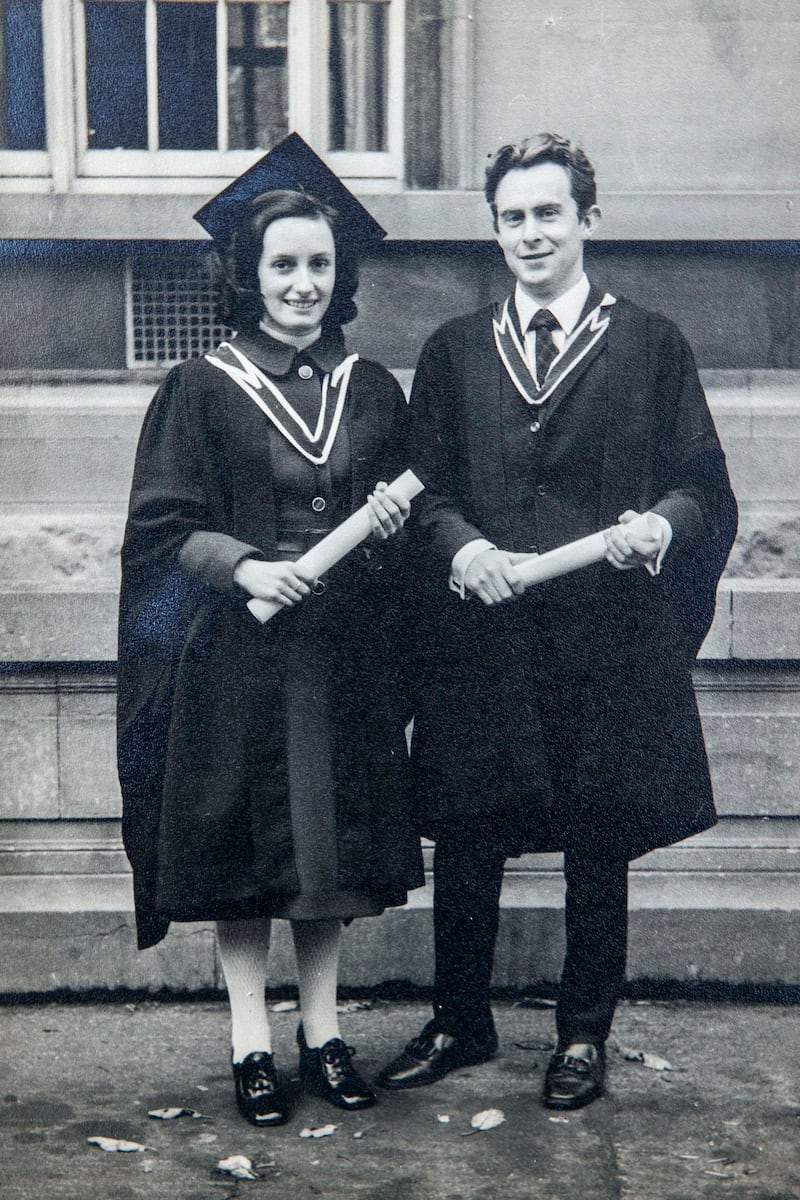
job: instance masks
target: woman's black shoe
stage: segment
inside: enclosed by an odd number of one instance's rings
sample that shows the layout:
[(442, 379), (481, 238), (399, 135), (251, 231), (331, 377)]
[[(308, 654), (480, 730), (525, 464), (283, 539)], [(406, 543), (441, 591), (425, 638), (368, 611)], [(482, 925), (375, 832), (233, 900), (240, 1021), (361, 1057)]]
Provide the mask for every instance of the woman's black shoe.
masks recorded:
[(306, 1042), (302, 1025), (300, 1025), (296, 1034), (300, 1051), (300, 1078), (306, 1090), (326, 1100), (334, 1106), (347, 1110), (358, 1110), (372, 1106), (376, 1101), (375, 1094), (354, 1069), (351, 1059), (354, 1049), (347, 1046), (341, 1038), (332, 1038), (319, 1048), (309, 1048)]
[(232, 1063), (235, 1084), (237, 1105), (242, 1116), (252, 1124), (259, 1127), (280, 1125), (287, 1121), (289, 1114), (288, 1100), (281, 1089), (272, 1054), (265, 1052), (250, 1052), (241, 1063)]

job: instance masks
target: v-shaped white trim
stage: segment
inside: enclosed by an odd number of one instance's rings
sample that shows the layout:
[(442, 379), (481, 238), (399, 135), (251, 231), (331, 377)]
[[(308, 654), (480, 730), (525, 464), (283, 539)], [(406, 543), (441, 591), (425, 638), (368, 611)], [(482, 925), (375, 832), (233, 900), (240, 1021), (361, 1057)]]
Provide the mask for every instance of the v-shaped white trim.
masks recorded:
[[(570, 334), (563, 349), (554, 359), (548, 374), (549, 381), (546, 386), (532, 393), (521, 380), (511, 363), (501, 339), (509, 335), (527, 376), (535, 385), (536, 383), (528, 365), (526, 354), (509, 311), (510, 298), (506, 299), (499, 321), (493, 318), (493, 330), (496, 347), (502, 362), (514, 386), (529, 405), (538, 406), (544, 403), (558, 386), (576, 367), (604, 334), (610, 321), (610, 315), (601, 315), (603, 310), (616, 303), (616, 298), (606, 292), (601, 301)], [(556, 368), (573, 348), (578, 338), (585, 330), (594, 335), (575, 357), (567, 362), (563, 371), (558, 373)]]
[[(274, 382), (237, 348), (229, 342), (222, 342), (219, 349), (231, 352), (240, 365), (228, 362), (209, 353), (205, 357), (209, 363), (222, 370), (252, 399), (296, 450), (317, 466), (327, 461), (340, 424), (353, 365), (359, 358), (358, 354), (348, 355), (332, 372), (323, 376), (320, 412), (315, 429), (311, 429), (296, 411)], [(274, 409), (270, 407), (259, 392), (265, 389), (268, 391), (288, 417), (302, 432), (310, 444), (315, 445), (323, 436), (330, 392), (335, 393), (335, 406), (323, 446), (316, 453), (306, 448)]]

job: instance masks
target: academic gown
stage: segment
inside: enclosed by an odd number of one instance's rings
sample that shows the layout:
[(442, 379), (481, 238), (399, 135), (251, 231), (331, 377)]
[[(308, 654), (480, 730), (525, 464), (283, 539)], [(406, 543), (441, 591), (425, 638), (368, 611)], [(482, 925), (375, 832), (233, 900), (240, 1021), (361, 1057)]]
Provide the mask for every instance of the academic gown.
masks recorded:
[[(132, 865), (140, 947), (157, 943), (171, 921), (274, 915), (347, 918), (406, 902), (407, 890), (423, 883), (419, 842), (412, 830), (405, 724), (410, 716), (402, 668), (403, 620), (397, 552), (401, 537), (356, 550), (326, 576), (327, 589), (260, 625), (246, 608), (247, 595), (233, 584), (233, 567), (244, 556), (287, 558), (287, 498), (275, 487), (291, 485), (290, 520), (302, 548), (363, 503), (378, 478), (392, 479), (403, 467), (403, 429), (408, 407), (392, 375), (377, 364), (359, 359), (352, 367), (342, 420), (328, 464), (314, 468), (298, 455), (255, 402), (223, 371), (201, 358), (171, 370), (145, 416), (138, 449), (123, 549), (119, 632), (118, 759), (123, 798), (123, 839)], [(339, 335), (295, 355), (262, 334), (234, 341), (288, 395), (294, 375), (312, 370), (317, 384), (346, 354)], [(295, 907), (320, 846), (319, 826), (333, 831), (328, 852), (344, 909)], [(326, 502), (324, 515), (311, 506), (317, 492)]]
[[(426, 485), (412, 520), (422, 613), (413, 758), (416, 778), (418, 827), (428, 837), (470, 830), (477, 846), (492, 840), (507, 854), (574, 849), (630, 859), (710, 827), (716, 818), (691, 674), (692, 663), (713, 616), (715, 589), (736, 531), (736, 509), (721, 450), (688, 345), (673, 323), (621, 299), (609, 306), (607, 331), (541, 407), (530, 406), (517, 392), (499, 355), (492, 330), (500, 305), (451, 321), (434, 334), (422, 351), (411, 400), (411, 464)], [(544, 552), (615, 523), (625, 509), (659, 511), (673, 526), (673, 539), (657, 578), (640, 569), (618, 572), (605, 562), (527, 591), (521, 599), (492, 608), (447, 589), (451, 560), (460, 547), (480, 536), (509, 551)], [(587, 310), (603, 297), (593, 289)]]

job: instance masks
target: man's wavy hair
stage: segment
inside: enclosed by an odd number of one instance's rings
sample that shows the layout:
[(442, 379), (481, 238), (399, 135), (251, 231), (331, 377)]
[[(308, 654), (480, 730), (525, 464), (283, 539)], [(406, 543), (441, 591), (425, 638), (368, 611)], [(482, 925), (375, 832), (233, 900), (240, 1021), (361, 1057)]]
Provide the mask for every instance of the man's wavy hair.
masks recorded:
[(217, 312), (220, 323), (244, 333), (257, 331), (265, 311), (258, 278), (258, 269), (263, 250), (264, 233), (272, 222), (289, 217), (326, 220), (333, 234), (336, 253), (335, 281), (331, 302), (322, 322), (323, 330), (333, 329), (353, 320), (358, 313), (353, 299), (359, 283), (358, 264), (354, 248), (348, 239), (337, 210), (308, 193), (290, 190), (277, 190), (261, 194), (248, 203), (231, 236), (224, 244), (215, 243), (212, 263), (217, 296)]
[(497, 230), (497, 210), (495, 199), (497, 189), (503, 177), (512, 169), (533, 167), (551, 161), (565, 168), (570, 178), (570, 190), (577, 207), (579, 217), (583, 218), (589, 209), (596, 204), (597, 195), (594, 169), (584, 152), (570, 140), (551, 133), (540, 133), (515, 144), (505, 144), (491, 157), (486, 169), (484, 192), (492, 213), (494, 225)]

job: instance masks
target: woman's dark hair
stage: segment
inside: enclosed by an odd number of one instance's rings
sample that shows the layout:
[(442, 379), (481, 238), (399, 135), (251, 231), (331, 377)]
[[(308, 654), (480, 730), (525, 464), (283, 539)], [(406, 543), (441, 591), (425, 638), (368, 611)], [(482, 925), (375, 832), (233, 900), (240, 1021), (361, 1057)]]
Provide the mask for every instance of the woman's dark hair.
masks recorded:
[(497, 229), (497, 212), (495, 197), (500, 181), (512, 169), (533, 167), (545, 162), (552, 162), (565, 168), (570, 178), (570, 190), (577, 207), (579, 217), (583, 217), (590, 208), (596, 204), (596, 187), (594, 169), (583, 151), (568, 139), (549, 133), (541, 133), (517, 143), (504, 145), (492, 156), (487, 166), (484, 193), (491, 210), (495, 227)]
[(333, 234), (336, 256), (336, 276), (331, 302), (322, 322), (323, 330), (334, 328), (353, 320), (358, 313), (353, 298), (358, 286), (358, 264), (354, 248), (349, 242), (336, 210), (307, 192), (278, 190), (261, 194), (248, 203), (233, 233), (224, 245), (215, 242), (213, 262), (217, 299), (218, 318), (222, 324), (242, 332), (253, 332), (258, 329), (264, 313), (264, 306), (259, 284), (258, 269), (263, 250), (264, 233), (269, 225), (280, 218), (295, 217), (326, 220)]

